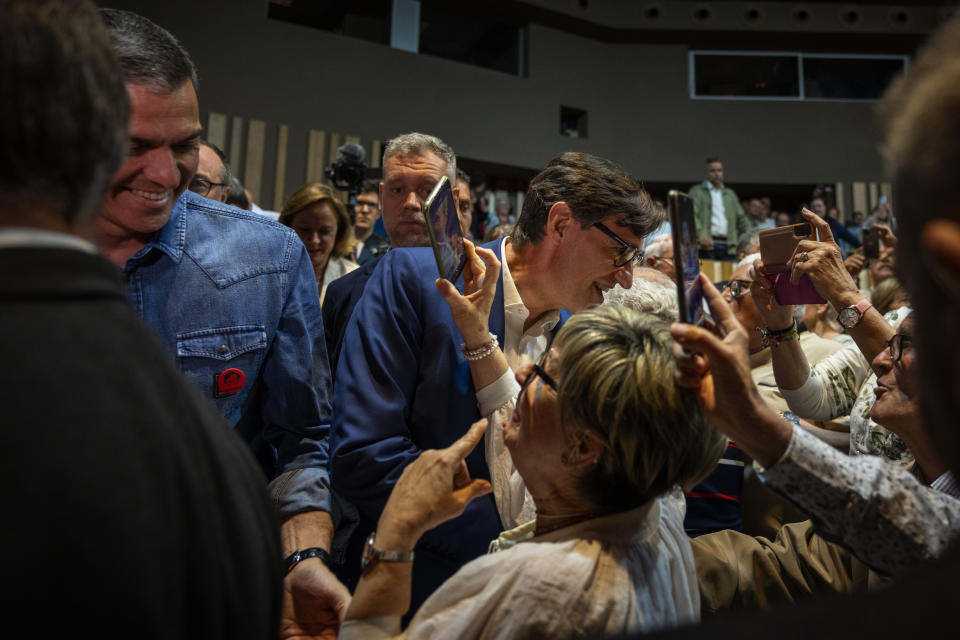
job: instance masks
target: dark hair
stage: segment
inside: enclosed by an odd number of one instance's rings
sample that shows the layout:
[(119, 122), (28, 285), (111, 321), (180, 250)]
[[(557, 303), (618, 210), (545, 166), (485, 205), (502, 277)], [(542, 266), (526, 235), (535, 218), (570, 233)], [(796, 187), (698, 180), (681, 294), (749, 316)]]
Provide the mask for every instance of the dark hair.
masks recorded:
[(470, 187), (470, 176), (462, 169), (458, 168), (456, 174), (457, 180), (465, 182)]
[(189, 55), (172, 34), (143, 16), (129, 11), (113, 9), (102, 9), (101, 14), (112, 35), (114, 49), (120, 62), (126, 82), (135, 85), (145, 85), (158, 92), (167, 93), (174, 91), (189, 79), (197, 92), (198, 82), (196, 70)]
[(232, 187), (231, 182), (232, 174), (224, 152), (220, 147), (205, 139), (201, 139), (199, 142), (200, 145), (205, 146), (213, 151), (220, 160), (223, 167), (220, 178), (220, 182), (224, 183)]
[(577, 222), (585, 229), (611, 215), (621, 214), (625, 216), (622, 224), (638, 237), (644, 236), (658, 227), (664, 219), (663, 211), (656, 206), (639, 181), (613, 162), (590, 154), (575, 152), (566, 152), (552, 160), (530, 183), (511, 238), (516, 244), (537, 243), (544, 237), (549, 211), (554, 204), (562, 201), (569, 205)]
[(705, 160), (705, 164), (707, 165), (718, 162), (721, 162), (721, 158), (718, 156), (708, 156)]
[(246, 195), (245, 190), (242, 184), (236, 176), (231, 175), (229, 182), (230, 190), (227, 196), (226, 203), (246, 210), (251, 210), (251, 204)]
[(362, 182), (360, 189), (359, 194), (368, 193), (375, 193), (379, 195), (379, 180), (367, 179)]
[(96, 213), (113, 174), (122, 161), (128, 138), (129, 103), (110, 38), (92, 2), (72, 0), (26, 0), (0, 2), (0, 138), (0, 213), (26, 214), (38, 207), (53, 208), (69, 225)]

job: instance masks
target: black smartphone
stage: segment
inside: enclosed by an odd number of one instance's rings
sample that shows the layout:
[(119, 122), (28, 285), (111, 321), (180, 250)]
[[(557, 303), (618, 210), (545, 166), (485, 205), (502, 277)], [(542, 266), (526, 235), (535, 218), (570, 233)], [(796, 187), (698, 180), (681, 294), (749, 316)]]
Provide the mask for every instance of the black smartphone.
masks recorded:
[(869, 260), (879, 258), (879, 230), (872, 227), (862, 231), (862, 236), (863, 256)]
[(699, 279), (700, 267), (698, 252), (698, 242), (692, 201), (687, 195), (672, 189), (668, 194), (668, 206), (673, 238), (675, 271), (680, 321), (690, 324), (700, 325), (704, 324), (703, 298), (702, 287)]
[(449, 179), (443, 175), (422, 206), (429, 238), (436, 260), (440, 276), (455, 284), (466, 262), (466, 256), (460, 222)]

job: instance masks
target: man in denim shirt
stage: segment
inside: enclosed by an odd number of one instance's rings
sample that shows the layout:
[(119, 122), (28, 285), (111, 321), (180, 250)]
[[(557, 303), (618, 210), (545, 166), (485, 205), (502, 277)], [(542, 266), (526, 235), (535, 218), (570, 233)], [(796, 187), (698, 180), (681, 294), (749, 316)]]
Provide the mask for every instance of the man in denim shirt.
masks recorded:
[(330, 378), (316, 285), (308, 255), (297, 235), (281, 225), (186, 191), (197, 171), (200, 130), (195, 71), (188, 55), (169, 33), (141, 16), (129, 12), (109, 10), (103, 12), (124, 72), (131, 108), (129, 153), (112, 180), (96, 228), (96, 240), (103, 255), (122, 268), (131, 302), (193, 384), (216, 405), (250, 446), (264, 467), (282, 523), (283, 556), (289, 556), (282, 624), (282, 635), (312, 635), (337, 626), (349, 601), (349, 594), (327, 568), (337, 514), (329, 489), (327, 434), (331, 417), (329, 399)]

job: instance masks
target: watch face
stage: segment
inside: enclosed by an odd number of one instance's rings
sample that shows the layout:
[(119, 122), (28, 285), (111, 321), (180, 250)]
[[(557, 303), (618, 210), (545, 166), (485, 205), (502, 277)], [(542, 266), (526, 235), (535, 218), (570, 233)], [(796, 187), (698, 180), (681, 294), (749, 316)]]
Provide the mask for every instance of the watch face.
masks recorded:
[(856, 326), (861, 314), (853, 307), (846, 307), (841, 310), (838, 315), (838, 321), (843, 327), (849, 329)]
[(376, 550), (374, 546), (375, 537), (375, 533), (371, 533), (367, 540), (363, 550), (361, 561), (361, 569), (365, 569), (375, 560), (376, 554)]

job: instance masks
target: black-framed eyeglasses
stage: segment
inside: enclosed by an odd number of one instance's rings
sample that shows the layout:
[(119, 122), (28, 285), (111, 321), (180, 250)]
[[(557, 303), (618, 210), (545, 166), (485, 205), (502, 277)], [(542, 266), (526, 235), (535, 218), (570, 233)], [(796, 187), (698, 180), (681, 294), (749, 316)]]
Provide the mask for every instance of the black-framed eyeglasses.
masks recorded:
[(558, 385), (556, 381), (551, 375), (547, 373), (543, 367), (550, 351), (548, 348), (541, 357), (539, 361), (533, 365), (531, 373), (526, 378), (521, 386), (520, 393), (530, 384), (534, 377), (539, 376), (543, 382), (555, 392), (558, 392)]
[(202, 196), (206, 197), (212, 188), (217, 187), (223, 187), (227, 186), (227, 183), (220, 183), (212, 182), (204, 178), (195, 175), (189, 186), (189, 190)]
[(729, 289), (732, 297), (736, 299), (739, 298), (749, 292), (753, 281), (741, 279), (735, 279), (729, 281), (721, 288), (721, 292), (725, 290)]
[(615, 241), (621, 248), (614, 260), (614, 266), (619, 268), (631, 263), (635, 264), (640, 262), (643, 258), (643, 253), (641, 249), (628, 242), (600, 222), (596, 222), (593, 226), (600, 230)]
[(887, 342), (892, 363), (899, 363), (903, 354), (906, 349), (912, 348), (912, 337), (905, 334), (894, 334)]

